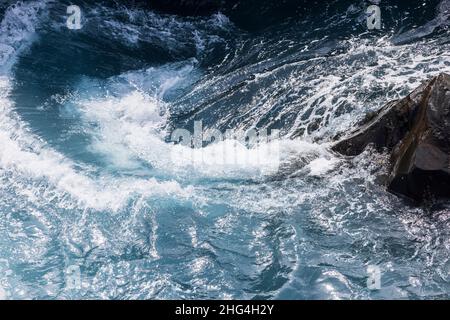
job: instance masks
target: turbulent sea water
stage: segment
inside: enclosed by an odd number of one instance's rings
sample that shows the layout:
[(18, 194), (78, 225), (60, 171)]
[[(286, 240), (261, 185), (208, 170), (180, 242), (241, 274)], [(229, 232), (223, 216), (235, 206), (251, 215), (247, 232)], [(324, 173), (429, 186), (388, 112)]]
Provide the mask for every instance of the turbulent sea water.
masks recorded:
[[(369, 112), (407, 94), (425, 80), (442, 72), (450, 72), (450, 1), (381, 1), (383, 29), (368, 32), (366, 24), (367, 1), (326, 1), (300, 16), (276, 17), (267, 25), (250, 28), (222, 12), (204, 16), (184, 17), (118, 2), (80, 2), (83, 16), (81, 30), (69, 30), (66, 25), (68, 1), (0, 1), (0, 299), (177, 299), (448, 299), (450, 295), (450, 204), (446, 202), (416, 208), (388, 193), (375, 180), (385, 158), (368, 150), (354, 159), (342, 159), (328, 151), (334, 136), (350, 131)], [(176, 127), (191, 130), (194, 122), (201, 119), (205, 128), (222, 130), (280, 129), (278, 170), (264, 170), (258, 165), (193, 164), (188, 158), (173, 156), (184, 147), (171, 143), (170, 136)], [(367, 267), (378, 266), (381, 271), (381, 289), (369, 290)], [(68, 271), (76, 269), (81, 281), (76, 288), (67, 288)], [(235, 149), (251, 159), (258, 150), (244, 147)], [(229, 141), (202, 147), (205, 152)]]

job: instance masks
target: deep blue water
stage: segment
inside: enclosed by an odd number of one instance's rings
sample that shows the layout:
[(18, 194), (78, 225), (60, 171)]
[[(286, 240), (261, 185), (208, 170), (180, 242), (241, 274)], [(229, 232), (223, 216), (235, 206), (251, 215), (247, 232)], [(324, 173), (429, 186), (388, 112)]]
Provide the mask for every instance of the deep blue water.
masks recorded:
[[(167, 14), (145, 7), (116, 2), (80, 1), (82, 29), (70, 31), (66, 25), (68, 1), (0, 1), (0, 299), (66, 299), (79, 298), (122, 299), (221, 298), (246, 299), (448, 299), (450, 295), (450, 205), (446, 202), (415, 208), (385, 191), (376, 181), (386, 157), (369, 151), (353, 159), (341, 159), (328, 151), (333, 137), (350, 131), (370, 111), (377, 110), (387, 102), (404, 96), (423, 81), (441, 72), (450, 72), (450, 1), (377, 1), (382, 10), (382, 30), (367, 31), (365, 10), (371, 2), (342, 0), (318, 2), (315, 7), (304, 8), (291, 1), (296, 10), (274, 11), (273, 15), (256, 6), (253, 14), (219, 12), (196, 17)], [(193, 149), (169, 141), (175, 129), (193, 131), (194, 121), (201, 121), (205, 130), (279, 130), (280, 139), (251, 147), (230, 140)], [(219, 163), (212, 161), (216, 150), (225, 150), (228, 155), (261, 160), (257, 163)], [(380, 289), (368, 289), (368, 266), (381, 269)], [(268, 145), (273, 147), (267, 156), (257, 152)], [(68, 285), (75, 273), (76, 287)]]

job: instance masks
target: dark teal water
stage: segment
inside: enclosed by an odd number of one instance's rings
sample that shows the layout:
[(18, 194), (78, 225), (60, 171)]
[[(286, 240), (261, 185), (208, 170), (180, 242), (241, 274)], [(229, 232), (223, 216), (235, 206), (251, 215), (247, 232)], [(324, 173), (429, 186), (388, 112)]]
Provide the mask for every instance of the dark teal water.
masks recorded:
[[(384, 190), (375, 180), (386, 157), (368, 151), (353, 160), (337, 158), (328, 148), (333, 136), (350, 131), (369, 111), (376, 110), (390, 100), (402, 97), (428, 78), (450, 70), (449, 1), (381, 1), (383, 29), (367, 31), (365, 11), (369, 1), (327, 1), (293, 14), (287, 10), (258, 18), (258, 8), (249, 20), (247, 12), (219, 13), (197, 17), (181, 17), (116, 2), (78, 2), (82, 11), (82, 29), (70, 31), (66, 25), (68, 1), (43, 1), (1, 1), (0, 12), (0, 298), (70, 299), (75, 298), (130, 299), (206, 298), (273, 299), (448, 299), (450, 290), (450, 206), (444, 202), (422, 208), (412, 207)], [(241, 146), (229, 149), (231, 141), (208, 145), (193, 151), (169, 140), (174, 129), (193, 130), (194, 121), (201, 121), (206, 130), (280, 130), (280, 139), (263, 164), (218, 164), (211, 159), (219, 147), (251, 160), (260, 157), (258, 149)], [(379, 267), (382, 279), (378, 291), (367, 287), (368, 267)], [(197, 155), (204, 156), (201, 164), (191, 161)], [(75, 269), (76, 287), (69, 285)]]

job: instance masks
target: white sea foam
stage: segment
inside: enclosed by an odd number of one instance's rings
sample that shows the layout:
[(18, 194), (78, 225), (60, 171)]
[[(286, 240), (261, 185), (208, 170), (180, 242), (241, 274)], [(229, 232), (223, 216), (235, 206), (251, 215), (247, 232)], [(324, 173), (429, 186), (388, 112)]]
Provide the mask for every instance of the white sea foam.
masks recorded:
[[(308, 158), (313, 159), (321, 154), (326, 154), (331, 157), (326, 151), (325, 147), (298, 140), (285, 139), (269, 141), (264, 141), (251, 148), (247, 147), (241, 140), (231, 139), (225, 139), (201, 148), (196, 148), (164, 141), (165, 137), (171, 134), (164, 129), (167, 121), (167, 114), (161, 115), (160, 111), (166, 109), (164, 102), (141, 91), (134, 91), (121, 97), (108, 96), (103, 99), (94, 98), (77, 101), (78, 109), (85, 127), (89, 128), (89, 124), (96, 124), (88, 129), (93, 139), (90, 149), (95, 152), (103, 154), (115, 167), (132, 169), (138, 166), (140, 161), (144, 161), (166, 174), (205, 176), (224, 177), (246, 177), (275, 174), (282, 163), (291, 161), (295, 158)], [(167, 80), (162, 84), (163, 91), (171, 89), (167, 84), (174, 84), (178, 81)]]
[[(258, 151), (229, 140), (199, 150), (195, 150), (165, 142), (167, 115), (164, 100), (186, 82), (194, 67), (186, 67), (185, 74), (168, 72), (153, 83), (144, 83), (152, 76), (132, 72), (121, 76), (132, 86), (116, 86), (123, 89), (100, 98), (97, 94), (75, 98), (83, 121), (80, 125), (91, 134), (93, 151), (103, 154), (119, 169), (139, 166), (139, 162), (144, 161), (170, 177), (164, 182), (155, 179), (127, 178), (92, 173), (90, 167), (81, 165), (54, 150), (31, 131), (15, 112), (10, 96), (11, 82), (6, 76), (0, 79), (0, 180), (9, 182), (1, 191), (8, 190), (9, 199), (17, 196), (21, 205), (15, 214), (19, 215), (23, 208), (43, 226), (29, 228), (19, 217), (14, 241), (3, 246), (18, 255), (7, 258), (26, 267), (32, 276), (46, 274), (41, 278), (47, 281), (56, 279), (61, 270), (54, 266), (59, 257), (55, 252), (70, 252), (83, 259), (84, 267), (95, 261), (89, 295), (107, 298), (196, 296), (206, 287), (205, 294), (214, 296), (214, 291), (223, 291), (220, 297), (252, 297), (258, 293), (242, 289), (240, 279), (248, 277), (252, 284), (266, 279), (264, 271), (273, 266), (281, 267), (279, 276), (290, 278), (289, 288), (291, 293), (297, 288), (294, 280), (305, 275), (303, 258), (307, 256), (309, 265), (326, 265), (317, 269), (315, 279), (318, 284), (309, 295), (338, 298), (359, 297), (358, 281), (350, 281), (350, 275), (339, 270), (347, 263), (352, 265), (346, 269), (356, 280), (365, 276), (354, 272), (360, 261), (375, 254), (383, 259), (390, 258), (391, 239), (367, 230), (378, 224), (360, 217), (394, 211), (384, 197), (373, 197), (356, 181), (345, 185), (345, 181), (370, 175), (370, 170), (339, 168), (344, 174), (329, 174), (326, 179), (282, 179), (260, 183), (242, 184), (219, 180), (213, 189), (206, 185), (198, 187), (209, 196), (204, 198), (206, 205), (195, 203), (192, 220), (197, 221), (196, 214), (205, 215), (186, 231), (188, 239), (173, 233), (174, 241), (166, 241), (167, 225), (158, 226), (159, 218), (146, 197), (190, 198), (196, 189), (182, 186), (174, 180), (185, 174), (194, 181), (199, 176), (248, 178), (259, 175), (260, 166), (217, 165), (215, 155), (223, 148), (231, 148), (228, 153), (243, 158), (254, 158)], [(326, 99), (334, 93), (339, 96), (338, 104), (347, 101), (358, 103), (363, 99), (354, 95), (362, 87), (366, 93), (379, 85), (393, 86), (394, 96), (401, 96), (405, 90), (438, 71), (439, 67), (448, 68), (446, 53), (417, 51), (414, 55), (414, 47), (400, 47), (404, 60), (395, 66), (395, 50), (384, 52), (378, 48), (379, 57), (376, 62), (383, 65), (381, 79), (362, 72), (359, 67), (343, 61), (340, 69), (319, 74), (304, 98), (310, 108), (325, 107), (329, 113), (336, 109), (336, 102)], [(327, 145), (301, 140), (280, 139), (278, 147), (281, 172), (297, 175), (323, 176), (341, 164), (327, 150)], [(401, 243), (407, 253), (414, 247), (414, 259), (406, 261), (418, 270), (422, 265), (414, 260), (425, 260), (430, 268), (422, 272), (434, 278), (437, 256), (428, 249), (444, 255), (436, 238), (429, 230), (434, 228), (417, 223), (417, 215), (408, 213), (407, 231), (414, 230), (412, 242)], [(39, 296), (58, 296), (59, 285), (41, 285), (17, 273), (17, 284), (11, 281), (5, 286), (0, 280), (0, 299), (15, 288), (11, 296), (27, 298)], [(192, 277), (188, 281), (193, 290), (187, 290), (176, 281), (178, 270), (165, 270), (166, 255), (174, 252), (172, 245), (194, 254), (191, 263)], [(112, 225), (83, 217), (87, 209), (118, 211), (135, 195), (139, 196), (130, 209), (123, 212), (124, 220), (114, 219)], [(83, 220), (58, 224), (46, 210), (71, 216), (82, 212)], [(332, 119), (330, 127), (348, 129), (356, 117), (354, 111), (346, 118)], [(270, 94), (280, 83), (264, 89), (269, 95), (264, 112), (268, 112), (279, 96)], [(296, 74), (286, 85), (291, 92), (306, 79)], [(356, 78), (348, 81), (339, 77), (346, 67), (356, 74)], [(230, 266), (236, 273), (220, 267), (236, 255), (246, 258), (234, 260)], [(206, 253), (214, 244), (212, 259), (197, 255), (196, 247)], [(157, 272), (148, 269), (148, 259), (159, 259)], [(369, 255), (356, 255), (346, 252), (348, 247), (361, 249)], [(206, 284), (215, 273), (223, 273), (213, 287)], [(198, 51), (205, 51), (203, 34), (196, 41)], [(216, 229), (202, 230), (206, 216)], [(187, 152), (187, 157), (172, 158), (173, 151)], [(355, 41), (356, 52), (370, 55)], [(4, 47), (14, 59), (15, 46)], [(279, 289), (272, 287), (265, 294), (275, 295)], [(188, 214), (174, 223), (185, 222), (192, 217)], [(431, 280), (433, 295), (441, 292)], [(155, 84), (158, 89), (150, 95), (147, 90)], [(405, 238), (393, 234), (394, 244)], [(336, 239), (345, 244), (335, 251)], [(427, 248), (416, 247), (418, 240), (426, 244)], [(210, 237), (211, 232), (222, 232), (220, 237)], [(142, 230), (142, 243), (134, 243)], [(127, 227), (117, 226), (116, 221), (124, 221)], [(192, 159), (201, 158), (200, 164), (193, 164)], [(221, 244), (233, 244), (230, 248), (221, 248)], [(271, 72), (254, 77), (260, 80)], [(136, 220), (142, 220), (145, 226), (137, 225)], [(170, 250), (158, 251), (161, 245)], [(296, 216), (293, 221), (287, 217), (291, 214)], [(386, 226), (384, 216), (380, 228)], [(242, 234), (251, 236), (242, 241)], [(446, 272), (442, 266), (437, 272)], [(201, 85), (211, 85), (205, 80)]]
[[(89, 168), (74, 169), (78, 166), (50, 147), (37, 136), (32, 134), (14, 111), (14, 105), (10, 98), (11, 82), (8, 76), (0, 76), (0, 150), (0, 175), (4, 176), (13, 173), (13, 179), (20, 180), (31, 180), (25, 190), (17, 190), (20, 194), (34, 198), (39, 197), (39, 190), (29, 191), (33, 184), (39, 184), (43, 179), (47, 181), (49, 190), (54, 189), (54, 195), (62, 200), (69, 197), (75, 206), (84, 207), (100, 210), (109, 210), (116, 211), (123, 207), (133, 195), (149, 196), (156, 195), (162, 196), (171, 194), (175, 197), (187, 197), (192, 189), (182, 187), (175, 181), (160, 182), (155, 179), (136, 179), (117, 178), (105, 176), (97, 178), (91, 177), (89, 173)], [(20, 1), (8, 8), (0, 25), (0, 70), (3, 74), (7, 74), (21, 50), (27, 47), (34, 38), (36, 27), (43, 14), (47, 1), (38, 1), (24, 2)], [(153, 115), (146, 113), (134, 113), (132, 109), (126, 116), (141, 121), (149, 120)]]
[[(303, 141), (286, 139), (262, 145), (257, 148), (250, 149), (235, 140), (226, 140), (198, 150), (165, 142), (164, 137), (168, 134), (164, 129), (168, 115), (160, 112), (167, 109), (163, 99), (172, 89), (186, 83), (194, 69), (192, 63), (174, 72), (170, 68), (150, 69), (142, 74), (131, 72), (121, 76), (130, 84), (135, 85), (136, 90), (118, 97), (84, 99), (77, 101), (85, 124), (97, 124), (91, 131), (92, 141), (91, 150), (104, 155), (117, 168), (136, 168), (142, 160), (163, 172), (177, 174), (191, 174), (220, 177), (234, 177), (253, 176), (273, 171), (281, 164), (305, 158), (310, 175), (322, 175), (334, 167), (337, 161), (326, 152), (326, 147)], [(157, 189), (183, 193), (183, 189), (174, 182), (168, 182), (163, 187), (155, 180), (121, 180), (107, 178), (93, 179), (88, 174), (74, 170), (74, 164), (31, 135), (10, 112), (12, 107), (5, 93), (3, 97), (4, 111), (2, 117), (2, 126), (7, 129), (0, 132), (1, 143), (4, 151), (0, 159), (3, 168), (11, 168), (36, 179), (44, 177), (55, 187), (71, 195), (85, 205), (96, 208), (120, 208), (134, 192), (141, 193)], [(414, 55), (410, 54), (416, 45), (420, 49), (420, 44), (400, 46), (392, 46), (386, 37), (374, 42), (352, 39), (348, 41), (352, 56), (365, 55), (376, 60), (376, 65), (362, 68), (345, 78), (340, 75), (324, 74), (309, 84), (315, 87), (303, 99), (304, 108), (318, 108), (317, 101), (328, 109), (323, 118), (330, 114), (341, 103), (359, 104), (361, 100), (348, 89), (354, 83), (358, 83), (358, 90), (395, 84), (397, 88), (392, 92), (404, 91), (404, 86), (413, 88), (431, 73), (429, 65), (440, 71), (450, 71), (449, 56), (443, 53), (438, 60), (432, 53), (419, 50)], [(9, 9), (1, 26), (4, 31), (15, 23), (14, 32), (0, 37), (3, 53), (2, 61), (10, 61), (20, 46), (32, 37), (41, 2), (28, 5), (21, 4), (17, 7)], [(335, 129), (345, 129), (354, 119), (354, 115), (343, 115), (331, 125)], [(150, 86), (146, 82), (150, 75), (159, 75), (159, 80), (150, 84), (157, 86), (156, 93), (151, 96), (143, 90)], [(227, 26), (229, 22), (221, 14), (210, 19), (219, 27)], [(404, 62), (399, 66), (398, 52), (405, 52)], [(301, 127), (305, 120), (299, 117), (293, 128)], [(372, 74), (381, 70), (384, 76), (375, 78)], [(231, 164), (225, 160), (227, 156), (238, 160)], [(161, 25), (176, 23), (161, 19)], [(293, 79), (290, 85), (295, 86), (299, 79)], [(118, 26), (128, 34), (131, 30)], [(268, 154), (265, 149), (277, 150)], [(198, 46), (204, 46), (198, 38)], [(342, 97), (333, 102), (335, 96)], [(429, 66), (424, 70), (424, 63)], [(409, 75), (414, 72), (414, 79)], [(259, 80), (262, 75), (256, 75)]]
[[(36, 181), (47, 180), (50, 188), (55, 188), (62, 198), (68, 194), (80, 207), (87, 207), (99, 210), (118, 210), (125, 205), (132, 195), (142, 195), (147, 196), (158, 195), (162, 196), (171, 194), (175, 197), (187, 197), (192, 191), (188, 188), (184, 188), (174, 181), (159, 182), (155, 179), (131, 179), (107, 177), (93, 178), (89, 176), (88, 172), (81, 172), (75, 168), (75, 164), (52, 149), (39, 139), (28, 131), (11, 109), (13, 105), (8, 98), (10, 83), (6, 77), (1, 77), (0, 82), (0, 150), (0, 173), (13, 172), (15, 179), (31, 179)], [(127, 116), (151, 116), (148, 114), (132, 114)]]
[(39, 21), (45, 13), (44, 8), (46, 7), (47, 1), (43, 0), (41, 1), (29, 1), (25, 2), (19, 1), (7, 8), (3, 19), (0, 24), (0, 74), (8, 71), (14, 62), (15, 58), (30, 42), (35, 34), (36, 27)]
[(310, 169), (310, 175), (317, 176), (323, 175), (324, 174), (330, 171), (334, 168), (338, 161), (335, 159), (317, 158), (309, 163), (307, 167)]
[[(310, 141), (327, 140), (338, 132), (348, 131), (370, 111), (377, 110), (390, 100), (403, 97), (427, 79), (437, 75), (441, 72), (450, 72), (450, 46), (441, 38), (431, 40), (425, 39), (402, 45), (395, 45), (391, 36), (388, 34), (382, 37), (368, 37), (356, 36), (338, 41), (328, 46), (326, 37), (320, 40), (325, 48), (336, 47), (336, 52), (315, 57), (299, 59), (295, 53), (288, 57), (282, 62), (275, 63), (274, 59), (254, 62), (229, 73), (212, 76), (196, 86), (193, 91), (198, 97), (207, 96), (202, 102), (212, 109), (216, 104), (209, 105), (213, 95), (225, 104), (238, 96), (246, 102), (239, 107), (240, 126), (247, 128), (259, 123), (268, 127), (273, 123), (289, 118), (289, 122), (283, 129), (285, 135), (299, 137)], [(230, 85), (246, 79), (245, 83), (239, 91), (229, 93)], [(216, 121), (221, 122), (234, 122), (229, 117), (236, 114), (224, 107), (229, 113)], [(298, 45), (298, 50), (312, 51), (309, 44)], [(236, 59), (241, 59), (249, 52), (241, 51)], [(281, 41), (271, 46), (285, 47), (285, 43)], [(221, 98), (225, 94), (231, 98)]]
[[(325, 110), (319, 119), (329, 119), (328, 124), (320, 126), (320, 129), (312, 136), (325, 136), (330, 134), (330, 129), (333, 133), (345, 131), (352, 127), (370, 110), (377, 110), (389, 100), (401, 98), (416, 88), (424, 81), (443, 72), (450, 73), (450, 54), (442, 47), (431, 45), (425, 42), (420, 42), (402, 45), (394, 45), (389, 37), (385, 37), (377, 39), (366, 39), (354, 38), (344, 41), (343, 45), (349, 48), (345, 55), (326, 58), (336, 63), (329, 70), (317, 67), (317, 76), (310, 85), (312, 89), (302, 98), (301, 105), (302, 110), (313, 110), (312, 115), (305, 120), (303, 112), (299, 114), (291, 132), (292, 135), (300, 127), (304, 127), (314, 120), (316, 110)], [(346, 105), (355, 111), (342, 114), (335, 112)], [(384, 92), (384, 96), (371, 99), (375, 92)], [(299, 83), (300, 79), (292, 78), (293, 86)]]

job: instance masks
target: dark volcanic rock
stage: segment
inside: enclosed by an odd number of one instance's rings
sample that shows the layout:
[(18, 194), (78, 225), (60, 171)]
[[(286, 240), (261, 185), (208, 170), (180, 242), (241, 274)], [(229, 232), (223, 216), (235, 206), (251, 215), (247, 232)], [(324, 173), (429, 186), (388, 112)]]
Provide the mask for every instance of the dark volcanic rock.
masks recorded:
[(441, 74), (421, 86), (404, 99), (397, 101), (390, 102), (366, 123), (343, 140), (336, 143), (332, 148), (336, 152), (349, 156), (354, 156), (359, 154), (370, 144), (380, 151), (389, 151), (391, 161), (390, 176), (387, 182), (389, 191), (419, 201), (432, 198), (450, 198), (450, 165), (449, 161), (450, 147), (450, 74)]

